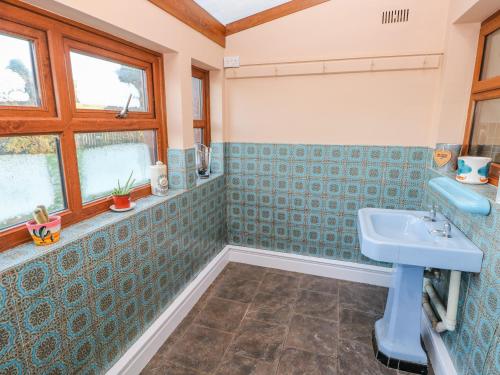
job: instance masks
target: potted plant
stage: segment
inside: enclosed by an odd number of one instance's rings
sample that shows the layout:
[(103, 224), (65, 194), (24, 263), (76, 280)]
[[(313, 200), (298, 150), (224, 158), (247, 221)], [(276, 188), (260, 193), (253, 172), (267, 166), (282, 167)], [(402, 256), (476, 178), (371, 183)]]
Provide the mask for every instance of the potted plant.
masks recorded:
[(125, 209), (130, 208), (130, 193), (134, 183), (136, 179), (132, 179), (133, 171), (132, 171), (129, 177), (124, 186), (121, 186), (119, 180), (116, 188), (112, 192), (113, 201), (116, 209)]

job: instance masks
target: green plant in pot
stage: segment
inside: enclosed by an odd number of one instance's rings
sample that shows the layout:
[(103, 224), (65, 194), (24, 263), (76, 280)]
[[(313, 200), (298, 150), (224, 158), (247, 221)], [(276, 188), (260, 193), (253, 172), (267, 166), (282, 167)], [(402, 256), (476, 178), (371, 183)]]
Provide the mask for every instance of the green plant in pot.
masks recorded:
[(118, 180), (116, 188), (112, 192), (113, 202), (116, 209), (126, 209), (130, 207), (130, 193), (132, 189), (135, 179), (132, 179), (133, 171), (131, 173), (124, 186), (120, 185), (120, 180)]

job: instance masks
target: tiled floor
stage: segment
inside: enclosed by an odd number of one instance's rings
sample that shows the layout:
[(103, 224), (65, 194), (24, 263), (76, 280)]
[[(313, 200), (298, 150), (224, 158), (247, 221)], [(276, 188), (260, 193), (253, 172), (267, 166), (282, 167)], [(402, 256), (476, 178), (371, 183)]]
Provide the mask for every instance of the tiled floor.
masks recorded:
[(161, 374), (170, 375), (358, 375), (397, 375), (398, 371), (385, 368), (374, 359), (371, 337), (374, 322), (383, 312), (387, 292), (385, 288), (235, 263), (230, 263), (162, 347), (143, 371), (143, 375)]

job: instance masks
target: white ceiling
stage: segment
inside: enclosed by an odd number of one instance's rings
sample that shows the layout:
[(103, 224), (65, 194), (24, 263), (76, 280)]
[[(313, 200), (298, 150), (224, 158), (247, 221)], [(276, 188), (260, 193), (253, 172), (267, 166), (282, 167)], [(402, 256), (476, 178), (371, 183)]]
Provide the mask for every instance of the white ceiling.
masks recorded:
[(220, 22), (225, 25), (232, 22), (260, 12), (287, 2), (291, 0), (194, 0), (197, 3), (207, 11)]

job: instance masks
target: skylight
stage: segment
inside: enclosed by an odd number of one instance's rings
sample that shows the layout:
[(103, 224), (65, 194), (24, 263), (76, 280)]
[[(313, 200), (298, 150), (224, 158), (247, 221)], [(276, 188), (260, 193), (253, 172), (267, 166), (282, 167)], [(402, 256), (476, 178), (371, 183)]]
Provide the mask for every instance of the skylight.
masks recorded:
[(194, 0), (197, 3), (207, 11), (220, 22), (225, 25), (232, 22), (260, 12), (282, 4), (287, 2), (290, 0), (213, 0)]

